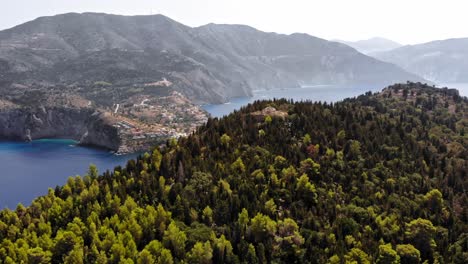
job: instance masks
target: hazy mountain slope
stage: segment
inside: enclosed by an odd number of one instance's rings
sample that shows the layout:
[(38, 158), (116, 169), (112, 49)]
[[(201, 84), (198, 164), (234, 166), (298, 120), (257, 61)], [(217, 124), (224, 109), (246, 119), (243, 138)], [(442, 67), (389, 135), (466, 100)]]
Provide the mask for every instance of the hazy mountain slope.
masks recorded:
[(423, 80), (394, 66), (363, 55), (346, 46), (303, 34), (284, 35), (262, 32), (246, 26), (230, 25), (208, 25), (196, 28), (190, 28), (161, 15), (147, 16), (124, 16), (90, 13), (79, 14), (72, 13), (50, 17), (44, 17), (0, 32), (0, 90), (8, 90), (14, 82), (29, 85), (75, 84), (88, 87), (97, 81), (105, 81), (119, 87), (145, 84), (166, 78), (173, 82), (175, 88), (196, 101), (221, 102), (230, 97), (250, 95), (252, 88), (265, 88), (294, 87), (303, 84), (333, 83), (342, 84), (384, 84), (409, 80), (419, 81)]
[[(68, 14), (51, 17), (40, 18), (6, 31), (0, 32), (0, 56), (8, 62), (10, 73), (16, 75), (12, 79), (25, 79), (31, 82), (35, 82), (39, 79), (52, 83), (60, 82), (65, 83), (72, 83), (77, 82), (83, 85), (88, 85), (101, 80), (123, 85), (139, 84), (158, 80), (173, 73), (179, 73), (178, 79), (178, 86), (202, 98), (209, 98), (215, 100), (223, 100), (226, 88), (206, 70), (204, 66), (181, 54), (181, 50), (194, 50), (188, 27), (162, 16), (130, 17), (87, 13), (89, 14)], [(191, 79), (190, 85), (185, 85), (183, 77)]]
[[(419, 79), (415, 76), (409, 76), (398, 68), (363, 55), (353, 49), (341, 44), (328, 41), (305, 34), (283, 35), (279, 34), (262, 32), (247, 26), (231, 25), (217, 25), (211, 24), (197, 29), (203, 33), (203, 39), (210, 40), (207, 44), (215, 50), (221, 49), (225, 55), (233, 52), (237, 52), (230, 57), (240, 56), (250, 64), (254, 63), (267, 66), (279, 71), (287, 76), (291, 76), (302, 84), (333, 83), (362, 83), (401, 82), (405, 77), (411, 79)], [(255, 71), (251, 73), (256, 75)]]
[(391, 51), (373, 54), (374, 56), (382, 60), (396, 64), (405, 69), (421, 76), (429, 80), (436, 82), (468, 82), (468, 38), (463, 38), (459, 39), (451, 39), (431, 42), (423, 44), (402, 47)]
[(369, 39), (365, 40), (361, 40), (353, 42), (351, 41), (336, 40), (334, 41), (339, 42), (348, 45), (365, 54), (370, 54), (376, 52), (388, 51), (394, 49), (401, 47), (402, 47), (402, 45), (394, 41), (388, 39), (377, 37), (376, 37)]

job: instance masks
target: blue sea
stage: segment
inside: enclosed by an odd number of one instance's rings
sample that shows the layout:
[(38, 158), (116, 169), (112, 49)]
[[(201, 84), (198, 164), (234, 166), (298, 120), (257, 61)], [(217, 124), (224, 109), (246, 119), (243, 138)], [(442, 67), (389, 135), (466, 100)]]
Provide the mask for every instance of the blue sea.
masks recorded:
[[(68, 140), (38, 140), (30, 143), (16, 142), (0, 142), (0, 209), (7, 207), (13, 209), (20, 203), (28, 206), (34, 198), (47, 193), (48, 188), (53, 188), (58, 185), (63, 185), (69, 176), (84, 175), (90, 164), (95, 164), (101, 172), (119, 165), (125, 165), (129, 159), (136, 158), (137, 154), (121, 156), (117, 156), (100, 149), (77, 146), (76, 142)], [(289, 98), (297, 101), (305, 100), (335, 102), (350, 97), (354, 97), (369, 91), (379, 91), (384, 86), (337, 86), (320, 85), (292, 89), (260, 90), (254, 92), (253, 97), (235, 98), (226, 104), (214, 105), (205, 105), (204, 107), (213, 117), (222, 117), (243, 106), (258, 100), (278, 98)], [(461, 95), (468, 96), (468, 83), (460, 84), (440, 84), (441, 88), (445, 86), (459, 89)]]
[[(368, 91), (376, 92), (382, 90), (385, 85), (359, 85), (349, 86), (327, 85), (317, 85), (315, 86), (309, 86), (298, 88), (283, 89), (263, 90), (258, 90), (253, 92), (253, 97), (242, 97), (230, 99), (230, 102), (223, 104), (211, 104), (205, 105), (202, 107), (214, 117), (221, 117), (230, 114), (232, 111), (237, 110), (244, 106), (257, 100), (264, 100), (278, 98), (283, 98), (292, 99), (296, 101), (302, 101), (306, 100), (328, 102), (336, 102), (348, 98), (357, 96), (363, 94)], [(441, 87), (455, 88), (460, 91), (460, 95), (464, 96), (468, 96), (468, 83), (443, 83), (436, 86)]]
[(376, 91), (380, 90), (382, 86), (374, 86), (364, 85), (348, 86), (326, 85), (318, 85), (314, 86), (307, 86), (299, 88), (263, 90), (255, 90), (252, 97), (242, 97), (231, 99), (230, 102), (223, 104), (213, 104), (205, 105), (202, 107), (214, 117), (221, 117), (227, 115), (233, 111), (241, 108), (241, 107), (258, 100), (264, 100), (278, 98), (276, 99), (283, 98), (292, 99), (296, 101), (301, 101), (306, 100), (328, 102), (335, 102), (343, 99), (360, 95), (368, 91)]
[(90, 164), (96, 164), (100, 172), (113, 168), (118, 165), (125, 165), (128, 160), (137, 157), (137, 154), (117, 156), (105, 150), (78, 146), (74, 140), (36, 140), (30, 143), (18, 142), (0, 142), (0, 209), (7, 207), (14, 210), (19, 202), (27, 206), (38, 196), (47, 194), (48, 188), (54, 188), (58, 185), (63, 185), (67, 180), (69, 176), (84, 175), (88, 169)]

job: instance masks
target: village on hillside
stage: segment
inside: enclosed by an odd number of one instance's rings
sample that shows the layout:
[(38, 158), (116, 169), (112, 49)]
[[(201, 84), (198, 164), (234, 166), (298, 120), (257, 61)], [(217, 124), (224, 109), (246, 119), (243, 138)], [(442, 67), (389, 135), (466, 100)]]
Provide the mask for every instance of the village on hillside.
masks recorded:
[(116, 104), (112, 114), (113, 126), (117, 128), (122, 141), (121, 148), (117, 153), (123, 153), (134, 152), (143, 149), (147, 149), (156, 144), (162, 143), (171, 138), (176, 138), (187, 135), (196, 129), (197, 127), (206, 123), (208, 116), (206, 112), (198, 106), (193, 104), (184, 96), (177, 91), (173, 91), (168, 96), (156, 97), (146, 95), (131, 97), (123, 104)]

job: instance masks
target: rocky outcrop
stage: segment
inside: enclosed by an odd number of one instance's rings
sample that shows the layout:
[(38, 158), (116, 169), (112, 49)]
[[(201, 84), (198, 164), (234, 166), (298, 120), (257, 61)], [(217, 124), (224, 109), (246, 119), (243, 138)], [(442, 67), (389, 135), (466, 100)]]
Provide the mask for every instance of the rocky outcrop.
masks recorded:
[(31, 140), (43, 138), (66, 138), (76, 140), (83, 145), (91, 145), (104, 148), (115, 151), (119, 149), (121, 142), (117, 129), (113, 126), (109, 119), (108, 114), (89, 108), (49, 107), (41, 107), (33, 108), (20, 107), (0, 110), (0, 138), (5, 139), (30, 141)]
[(287, 112), (278, 110), (273, 107), (269, 106), (262, 110), (251, 113), (251, 116), (255, 118), (258, 121), (264, 121), (267, 116), (275, 118), (283, 119), (287, 118), (288, 114)]

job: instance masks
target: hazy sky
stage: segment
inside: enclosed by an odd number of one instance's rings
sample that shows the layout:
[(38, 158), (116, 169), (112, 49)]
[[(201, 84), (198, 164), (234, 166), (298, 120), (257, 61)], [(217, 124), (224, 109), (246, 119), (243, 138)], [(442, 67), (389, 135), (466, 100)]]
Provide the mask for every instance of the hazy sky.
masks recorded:
[(245, 24), (252, 26), (264, 31), (272, 31), (280, 33), (288, 33), (301, 32), (328, 39), (356, 40), (379, 36), (391, 39), (404, 44), (409, 44), (425, 42), (433, 40), (460, 37), (468, 37), (468, 1), (464, 0), (0, 0), (0, 29), (5, 29), (41, 16), (70, 12), (100, 12), (130, 15), (144, 15), (161, 13), (189, 26), (198, 26), (212, 22), (216, 23)]

